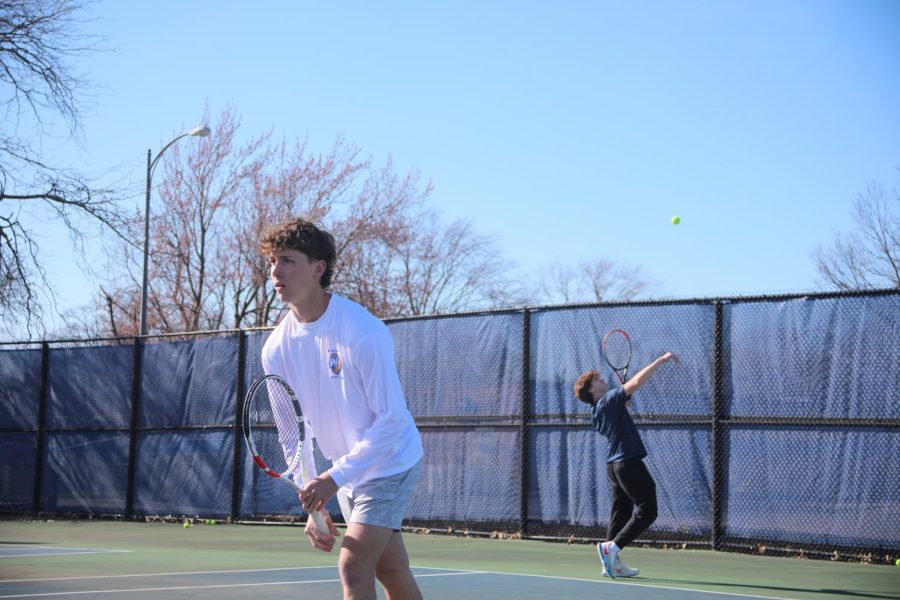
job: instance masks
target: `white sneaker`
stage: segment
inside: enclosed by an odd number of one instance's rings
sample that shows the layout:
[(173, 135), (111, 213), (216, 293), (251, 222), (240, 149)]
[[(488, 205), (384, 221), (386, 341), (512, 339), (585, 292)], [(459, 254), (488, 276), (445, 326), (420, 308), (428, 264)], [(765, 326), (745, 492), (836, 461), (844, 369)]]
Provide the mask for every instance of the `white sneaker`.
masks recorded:
[[(634, 577), (640, 573), (640, 569), (629, 567), (620, 557), (617, 559), (616, 578), (623, 577), (623, 578)], [(609, 577), (604, 566), (602, 574), (605, 577)]]
[(603, 565), (603, 573), (614, 579), (618, 576), (619, 572), (617, 570), (618, 564), (618, 552), (612, 548), (613, 544), (612, 542), (597, 543), (597, 550)]

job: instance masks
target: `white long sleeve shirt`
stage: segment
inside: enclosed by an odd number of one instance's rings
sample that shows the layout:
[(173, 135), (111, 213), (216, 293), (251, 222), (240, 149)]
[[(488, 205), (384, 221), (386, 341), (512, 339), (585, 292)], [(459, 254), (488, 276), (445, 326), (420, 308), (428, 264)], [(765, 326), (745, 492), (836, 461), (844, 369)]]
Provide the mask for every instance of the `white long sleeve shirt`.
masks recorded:
[(333, 462), (330, 473), (333, 480), (350, 491), (362, 482), (403, 472), (414, 466), (424, 454), (421, 438), (406, 404), (395, 365), (393, 341), (387, 326), (358, 304), (333, 293), (326, 310), (316, 322), (300, 323), (291, 311), (269, 336), (262, 350), (262, 362), (265, 372), (283, 377), (294, 390), (301, 405), (306, 423), (307, 440), (304, 446), (304, 459), (311, 478), (316, 474), (309, 438), (315, 438), (324, 456)]

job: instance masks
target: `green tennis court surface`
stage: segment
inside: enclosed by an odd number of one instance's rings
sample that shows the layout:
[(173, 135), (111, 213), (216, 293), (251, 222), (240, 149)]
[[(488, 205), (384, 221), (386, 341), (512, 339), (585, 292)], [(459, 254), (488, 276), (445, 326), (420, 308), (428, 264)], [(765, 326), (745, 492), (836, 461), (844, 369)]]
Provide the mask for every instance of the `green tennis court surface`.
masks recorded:
[[(299, 526), (197, 525), (187, 530), (177, 523), (131, 523), (103, 521), (0, 521), (0, 598), (54, 598), (217, 599), (341, 598), (341, 589), (336, 566), (338, 556), (313, 551), (307, 544)], [(426, 599), (527, 599), (569, 597), (668, 600), (749, 597), (809, 599), (900, 598), (900, 567), (742, 555), (725, 553), (628, 548), (622, 557), (642, 571), (638, 578), (613, 581), (601, 577), (599, 562), (592, 546), (559, 544), (527, 540), (500, 540), (404, 534), (419, 585)]]

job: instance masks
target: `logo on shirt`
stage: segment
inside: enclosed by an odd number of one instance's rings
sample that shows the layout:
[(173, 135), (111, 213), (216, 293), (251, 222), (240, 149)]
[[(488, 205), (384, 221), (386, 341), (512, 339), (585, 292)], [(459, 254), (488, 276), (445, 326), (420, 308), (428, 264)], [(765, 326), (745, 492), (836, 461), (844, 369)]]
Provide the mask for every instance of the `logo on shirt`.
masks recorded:
[(342, 368), (342, 362), (340, 356), (336, 350), (329, 350), (328, 367), (331, 372), (336, 376), (340, 375)]

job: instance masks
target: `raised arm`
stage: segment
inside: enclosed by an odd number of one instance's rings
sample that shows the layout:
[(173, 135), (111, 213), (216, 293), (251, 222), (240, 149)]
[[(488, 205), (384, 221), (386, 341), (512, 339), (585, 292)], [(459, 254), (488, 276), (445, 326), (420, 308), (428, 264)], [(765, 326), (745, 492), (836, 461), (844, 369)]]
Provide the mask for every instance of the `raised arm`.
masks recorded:
[(639, 388), (643, 386), (650, 377), (659, 367), (667, 362), (672, 361), (679, 362), (679, 357), (671, 352), (667, 352), (646, 366), (633, 377), (624, 384), (624, 391), (629, 397), (635, 393)]

